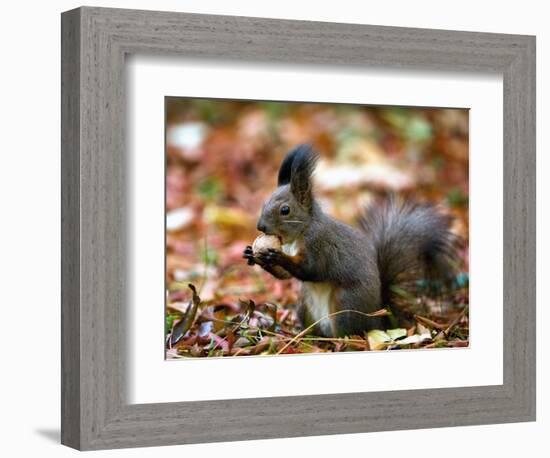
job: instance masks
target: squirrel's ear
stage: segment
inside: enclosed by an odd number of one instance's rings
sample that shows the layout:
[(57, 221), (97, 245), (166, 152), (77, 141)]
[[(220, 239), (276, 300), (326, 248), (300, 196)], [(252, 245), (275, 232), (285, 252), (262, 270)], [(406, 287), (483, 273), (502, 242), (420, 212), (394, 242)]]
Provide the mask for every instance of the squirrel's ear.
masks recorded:
[(292, 168), (292, 164), (295, 158), (296, 154), (298, 148), (295, 148), (288, 153), (281, 164), (278, 175), (278, 186), (282, 186), (290, 183), (291, 179)]
[(311, 206), (313, 200), (312, 191), (312, 185), (311, 176), (315, 168), (318, 156), (314, 151), (311, 145), (300, 145), (288, 154), (281, 167), (281, 172), (286, 161), (290, 158), (290, 164), (286, 164), (286, 168), (290, 168), (290, 185), (292, 193), (299, 203), (307, 208)]

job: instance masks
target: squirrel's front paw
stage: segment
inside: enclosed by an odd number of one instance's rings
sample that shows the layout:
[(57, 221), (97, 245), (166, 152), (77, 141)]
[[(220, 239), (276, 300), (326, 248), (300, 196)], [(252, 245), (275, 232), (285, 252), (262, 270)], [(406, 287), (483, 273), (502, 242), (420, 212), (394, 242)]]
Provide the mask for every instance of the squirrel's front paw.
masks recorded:
[(257, 256), (261, 262), (267, 265), (280, 265), (283, 255), (281, 251), (270, 248), (270, 249), (260, 252)]
[(247, 259), (247, 263), (251, 266), (255, 264), (256, 262), (253, 251), (252, 246), (247, 246), (244, 251), (243, 254), (243, 258)]

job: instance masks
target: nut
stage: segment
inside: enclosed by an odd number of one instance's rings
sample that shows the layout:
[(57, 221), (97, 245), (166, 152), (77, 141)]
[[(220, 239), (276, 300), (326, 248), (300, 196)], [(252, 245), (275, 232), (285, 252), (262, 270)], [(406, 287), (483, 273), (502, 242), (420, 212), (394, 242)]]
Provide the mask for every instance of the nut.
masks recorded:
[(254, 241), (252, 247), (254, 255), (260, 252), (265, 251), (271, 248), (272, 249), (281, 250), (281, 244), (280, 240), (277, 236), (261, 234), (261, 235), (257, 237)]

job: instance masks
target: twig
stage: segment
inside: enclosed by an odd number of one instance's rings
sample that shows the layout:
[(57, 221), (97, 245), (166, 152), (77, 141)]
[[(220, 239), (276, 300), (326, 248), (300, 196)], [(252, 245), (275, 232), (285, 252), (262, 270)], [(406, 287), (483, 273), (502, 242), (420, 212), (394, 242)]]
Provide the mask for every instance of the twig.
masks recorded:
[[(320, 337), (314, 336), (305, 336), (300, 339), (300, 342), (307, 341), (316, 342), (314, 341), (329, 342), (338, 342), (347, 343), (364, 344), (368, 344), (368, 340), (364, 339), (337, 338)], [(272, 335), (281, 339), (288, 341), (293, 339), (293, 337), (286, 336), (278, 333), (272, 332), (264, 329), (256, 328), (262, 331), (261, 332)], [(306, 343), (307, 346), (314, 347), (311, 345)]]
[(451, 332), (454, 327), (456, 327), (461, 320), (465, 314), (467, 307), (466, 307), (462, 309), (462, 310), (449, 325), (446, 329), (441, 331), (435, 336), (434, 340), (439, 340), (444, 338), (448, 338), (449, 333)]
[(337, 342), (348, 343), (365, 344), (369, 343), (364, 339), (359, 339), (339, 338), (335, 338), (317, 337), (313, 336), (311, 337), (304, 337), (299, 340), (304, 341), (304, 340), (309, 341), (320, 341)]
[(276, 353), (279, 355), (283, 353), (288, 347), (300, 339), (305, 335), (313, 328), (323, 320), (329, 318), (339, 315), (343, 313), (356, 313), (368, 317), (375, 317), (386, 316), (389, 312), (385, 309), (381, 309), (377, 311), (369, 314), (355, 310), (343, 310), (329, 314), (321, 318), (306, 328), (297, 335), (280, 350)]
[[(283, 340), (287, 341), (292, 340), (292, 337), (286, 336), (285, 335), (274, 332), (265, 329), (257, 328), (256, 326), (256, 330), (257, 329), (263, 333), (271, 335), (280, 339)], [(304, 343), (307, 347), (314, 348), (314, 346), (308, 343)]]
[(420, 323), (431, 327), (435, 329), (441, 330), (445, 329), (447, 325), (445, 324), (441, 324), (431, 320), (425, 317), (415, 314), (414, 316), (415, 320), (419, 321)]

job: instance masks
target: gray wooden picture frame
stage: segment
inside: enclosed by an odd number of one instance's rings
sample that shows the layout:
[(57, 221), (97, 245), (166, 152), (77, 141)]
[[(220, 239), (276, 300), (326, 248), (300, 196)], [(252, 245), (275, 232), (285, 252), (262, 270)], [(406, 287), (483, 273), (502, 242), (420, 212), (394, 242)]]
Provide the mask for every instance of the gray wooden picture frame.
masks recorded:
[[(527, 36), (328, 23), (84, 7), (62, 13), (62, 443), (81, 450), (256, 439), (526, 421), (535, 420), (535, 37)], [(127, 305), (126, 223), (125, 56), (129, 54), (167, 54), (190, 57), (234, 59), (280, 63), (341, 65), (359, 67), (377, 66), (432, 70), (490, 72), (503, 74), (504, 98), (504, 369), (502, 385), (451, 388), (134, 405), (126, 402), (125, 312)]]

